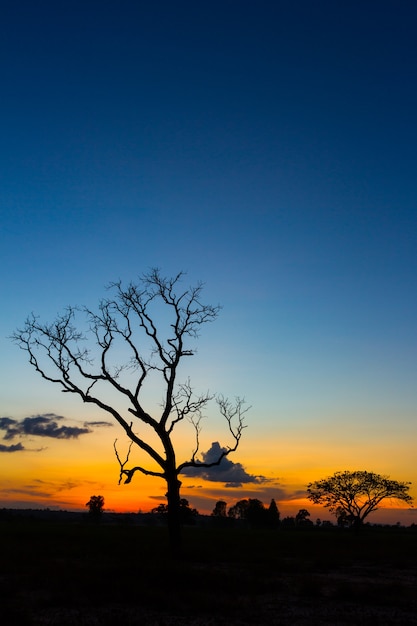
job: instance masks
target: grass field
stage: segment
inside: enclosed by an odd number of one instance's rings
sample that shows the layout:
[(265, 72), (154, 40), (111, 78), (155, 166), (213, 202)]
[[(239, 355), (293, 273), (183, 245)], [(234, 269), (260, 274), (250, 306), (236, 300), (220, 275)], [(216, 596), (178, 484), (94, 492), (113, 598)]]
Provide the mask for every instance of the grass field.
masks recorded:
[(100, 625), (147, 626), (249, 624), (328, 624), (332, 626), (347, 624), (380, 626), (417, 624), (417, 532), (409, 529), (365, 529), (362, 535), (336, 529), (253, 531), (242, 529), (185, 528), (184, 558), (177, 562), (168, 558), (166, 529), (127, 525), (97, 525), (87, 524), (22, 520), (0, 522), (2, 542), (0, 570), (1, 623), (5, 625)]

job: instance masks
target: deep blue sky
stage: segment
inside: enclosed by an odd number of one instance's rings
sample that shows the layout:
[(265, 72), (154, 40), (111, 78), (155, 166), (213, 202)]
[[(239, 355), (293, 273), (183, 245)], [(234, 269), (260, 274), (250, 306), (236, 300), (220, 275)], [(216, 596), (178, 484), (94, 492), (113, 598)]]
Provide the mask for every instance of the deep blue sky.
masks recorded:
[[(398, 423), (408, 443), (416, 416), (417, 124), (417, 5), (410, 1), (191, 1), (131, 2), (3, 1), (0, 16), (1, 97), (0, 102), (0, 187), (2, 278), (1, 364), (4, 405), (2, 414), (17, 417), (37, 412), (58, 410), (34, 392), (35, 377), (21, 354), (6, 338), (31, 310), (50, 318), (66, 304), (95, 303), (111, 279), (131, 280), (150, 266), (159, 266), (168, 274), (188, 269), (190, 281), (205, 280), (207, 299), (225, 305), (220, 320), (211, 329), (201, 351), (207, 360), (207, 386), (248, 397), (256, 414), (251, 434), (279, 441), (281, 431), (308, 434), (306, 423), (317, 436), (320, 421), (339, 425), (341, 441), (347, 423), (370, 423), (369, 430), (388, 438), (384, 424)], [(348, 464), (348, 449), (341, 463)]]

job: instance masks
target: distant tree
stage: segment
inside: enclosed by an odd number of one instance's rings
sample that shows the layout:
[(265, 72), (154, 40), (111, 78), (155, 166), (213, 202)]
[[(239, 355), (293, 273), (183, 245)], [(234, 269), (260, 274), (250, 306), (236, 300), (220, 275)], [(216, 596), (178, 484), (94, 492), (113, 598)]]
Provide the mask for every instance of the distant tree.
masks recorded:
[(168, 513), (168, 508), (167, 504), (162, 503), (157, 506), (153, 508), (152, 507), (151, 513), (154, 514), (163, 515), (167, 515)]
[(295, 517), (291, 516), (287, 516), (283, 518), (281, 522), (281, 526), (284, 528), (294, 528), (295, 526)]
[(329, 520), (324, 520), (321, 522), (321, 526), (324, 528), (332, 528), (334, 526), (332, 522)]
[(194, 524), (196, 518), (199, 514), (197, 509), (191, 507), (187, 499), (183, 498), (180, 501), (180, 515), (182, 523), (187, 524)]
[(334, 512), (335, 515), (337, 520), (337, 525), (340, 527), (349, 527), (355, 524), (355, 517), (342, 507), (337, 507)]
[(246, 514), (246, 518), (251, 525), (251, 526), (256, 527), (266, 526), (268, 521), (268, 510), (266, 510), (263, 503), (258, 499), (249, 499)]
[[(120, 281), (110, 285), (111, 297), (101, 300), (96, 312), (87, 308), (69, 307), (51, 323), (42, 323), (33, 315), (28, 318), (23, 328), (14, 332), (13, 339), (29, 355), (29, 362), (44, 379), (61, 386), (63, 391), (78, 395), (83, 402), (91, 404), (108, 413), (119, 423), (130, 441), (126, 458), (122, 460), (114, 443), (115, 454), (120, 466), (120, 482), (130, 483), (136, 472), (161, 478), (166, 481), (168, 506), (168, 525), (172, 552), (178, 554), (181, 542), (180, 474), (189, 467), (207, 468), (219, 465), (223, 459), (238, 448), (244, 427), (244, 401), (238, 397), (234, 403), (220, 396), (216, 397), (219, 410), (226, 423), (232, 443), (227, 447), (222, 447), (218, 457), (210, 462), (199, 461), (201, 422), (204, 410), (214, 396), (208, 393), (195, 395), (189, 380), (180, 384), (177, 379), (184, 358), (196, 354), (190, 341), (196, 339), (203, 325), (217, 318), (220, 307), (203, 304), (201, 300), (202, 284), (184, 289), (180, 286), (183, 272), (172, 278), (164, 278), (158, 269), (152, 269), (137, 281), (124, 287)], [(194, 447), (190, 458), (182, 462), (177, 461), (173, 438), (174, 429), (188, 421), (194, 432)], [(159, 383), (163, 399), (160, 411), (156, 414), (147, 407), (149, 387), (153, 390)], [(128, 466), (132, 444), (148, 457), (149, 467), (143, 464)]]
[[(196, 508), (191, 508), (187, 499), (181, 497), (180, 502), (180, 517), (182, 523), (187, 524), (194, 523), (197, 515), (198, 517), (198, 512)], [(169, 509), (167, 504), (162, 503), (152, 509), (150, 513), (168, 517)]]
[(247, 509), (249, 504), (248, 499), (242, 499), (230, 507), (228, 511), (228, 517), (236, 519), (246, 519), (247, 515)]
[(307, 526), (312, 525), (311, 519), (307, 519), (311, 516), (310, 515), (309, 511), (306, 509), (300, 509), (296, 515), (295, 518), (295, 524), (298, 526)]
[(278, 526), (280, 521), (280, 513), (277, 505), (275, 499), (271, 499), (271, 501), (269, 507), (267, 511), (268, 521), (269, 525), (273, 527)]
[(215, 517), (225, 518), (227, 515), (226, 511), (227, 507), (227, 503), (222, 500), (218, 500), (211, 514), (214, 518)]
[(394, 481), (385, 476), (365, 471), (345, 471), (336, 473), (328, 478), (311, 483), (307, 487), (308, 498), (314, 503), (323, 505), (336, 515), (338, 519), (344, 519), (343, 523), (347, 522), (356, 527), (360, 527), (368, 515), (378, 509), (381, 502), (386, 499), (395, 499), (412, 505), (413, 498), (408, 493), (411, 483)]
[(239, 501), (234, 505), (229, 508), (228, 516), (235, 519), (247, 520), (252, 526), (261, 526), (267, 524), (267, 516), (268, 512), (261, 501), (257, 499), (244, 499)]
[(104, 497), (101, 495), (94, 495), (90, 497), (90, 500), (86, 504), (87, 508), (88, 506), (90, 516), (97, 521), (100, 519), (104, 510)]

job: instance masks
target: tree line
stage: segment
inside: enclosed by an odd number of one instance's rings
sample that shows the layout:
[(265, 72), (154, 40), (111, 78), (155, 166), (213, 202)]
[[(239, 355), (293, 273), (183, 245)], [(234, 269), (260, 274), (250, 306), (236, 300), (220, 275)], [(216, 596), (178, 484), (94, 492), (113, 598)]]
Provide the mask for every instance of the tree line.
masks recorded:
[[(338, 526), (361, 528), (370, 514), (378, 510), (384, 500), (394, 500), (406, 503), (411, 507), (414, 500), (409, 493), (411, 483), (392, 480), (387, 476), (365, 471), (339, 471), (329, 477), (308, 484), (306, 493), (307, 497), (312, 503), (321, 505), (335, 515)], [(244, 519), (254, 525), (277, 525), (281, 522), (283, 526), (313, 526), (309, 511), (302, 507), (294, 517), (286, 517), (281, 521), (279, 511), (274, 498), (267, 509), (259, 499), (244, 499), (239, 501), (227, 510), (227, 503), (223, 500), (218, 501), (212, 513), (213, 516), (223, 518)], [(317, 519), (315, 525), (321, 525), (321, 520)]]
[[(371, 513), (376, 511), (384, 499), (395, 499), (412, 505), (412, 498), (409, 494), (410, 483), (395, 481), (386, 476), (364, 471), (337, 472), (332, 476), (309, 484), (307, 488), (307, 497), (315, 504), (320, 504), (336, 516), (338, 526), (360, 528)], [(272, 498), (267, 508), (260, 499), (253, 498), (244, 498), (227, 508), (227, 501), (218, 500), (211, 514), (216, 520), (245, 520), (251, 527), (305, 527), (313, 525), (309, 511), (302, 507), (295, 516), (288, 516), (282, 519), (276, 501)], [(191, 507), (187, 499), (180, 498), (180, 520), (182, 524), (192, 524), (199, 514), (197, 509)], [(104, 500), (103, 496), (92, 496), (86, 504), (92, 517), (96, 517), (103, 512)], [(169, 520), (169, 504), (161, 503), (150, 511)], [(316, 522), (317, 527), (323, 523), (318, 518)]]
[(240, 500), (227, 509), (227, 503), (222, 500), (218, 500), (211, 514), (212, 517), (222, 520), (230, 519), (233, 520), (245, 520), (251, 527), (266, 527), (275, 528), (279, 526), (300, 526), (313, 525), (309, 519), (310, 513), (305, 509), (300, 509), (294, 517), (286, 517), (282, 519), (274, 497), (267, 508), (259, 499), (253, 498), (249, 498)]
[[(350, 471), (336, 472), (331, 476), (308, 484), (306, 493), (307, 497), (312, 503), (321, 505), (335, 515), (338, 525), (360, 528), (371, 513), (377, 511), (384, 500), (394, 500), (406, 503), (411, 507), (414, 500), (409, 493), (411, 483), (393, 480), (385, 476), (370, 471)], [(259, 499), (244, 499), (229, 508), (226, 515), (227, 504), (223, 501), (218, 501), (211, 515), (219, 517), (230, 517), (236, 519), (246, 519), (254, 524), (269, 520), (272, 524), (277, 524), (280, 520), (280, 515), (276, 503), (273, 498), (267, 510)], [(312, 525), (309, 512), (303, 508), (292, 518), (287, 517), (283, 521), (284, 525)]]

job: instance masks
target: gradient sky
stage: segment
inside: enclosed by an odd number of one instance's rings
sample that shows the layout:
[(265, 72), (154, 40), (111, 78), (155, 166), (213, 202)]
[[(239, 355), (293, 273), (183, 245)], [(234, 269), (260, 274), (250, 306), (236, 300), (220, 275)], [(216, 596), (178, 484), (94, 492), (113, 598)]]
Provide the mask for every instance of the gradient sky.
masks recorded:
[[(8, 337), (32, 310), (47, 322), (68, 304), (96, 305), (111, 280), (131, 281), (154, 265), (170, 276), (185, 269), (188, 282), (205, 281), (205, 301), (224, 305), (219, 320), (204, 329), (197, 354), (186, 369), (195, 387), (245, 397), (252, 407), (241, 447), (232, 459), (249, 477), (240, 489), (194, 477), (184, 478), (183, 495), (202, 512), (210, 512), (220, 497), (230, 504), (243, 497), (276, 498), (282, 514), (293, 514), (306, 505), (315, 519), (318, 510), (303, 499), (306, 484), (341, 469), (366, 469), (413, 482), (412, 494), (417, 496), (417, 282), (417, 4), (404, 0), (251, 1), (243, 0), (120, 2), (85, 0), (5, 0), (0, 13), (0, 138), (2, 294), (0, 337), (1, 418), (0, 456), (0, 506), (82, 507), (92, 494), (104, 494), (108, 510), (148, 510), (163, 500), (164, 483), (139, 477), (128, 486), (117, 486), (118, 467), (113, 454), (113, 439), (128, 447), (119, 428), (106, 416), (40, 379)], [(213, 441), (228, 445), (227, 434), (213, 406), (204, 425), (201, 450), (208, 451)], [(395, 511), (372, 518), (412, 523), (416, 513)], [(185, 460), (194, 442), (186, 436), (177, 445)]]

